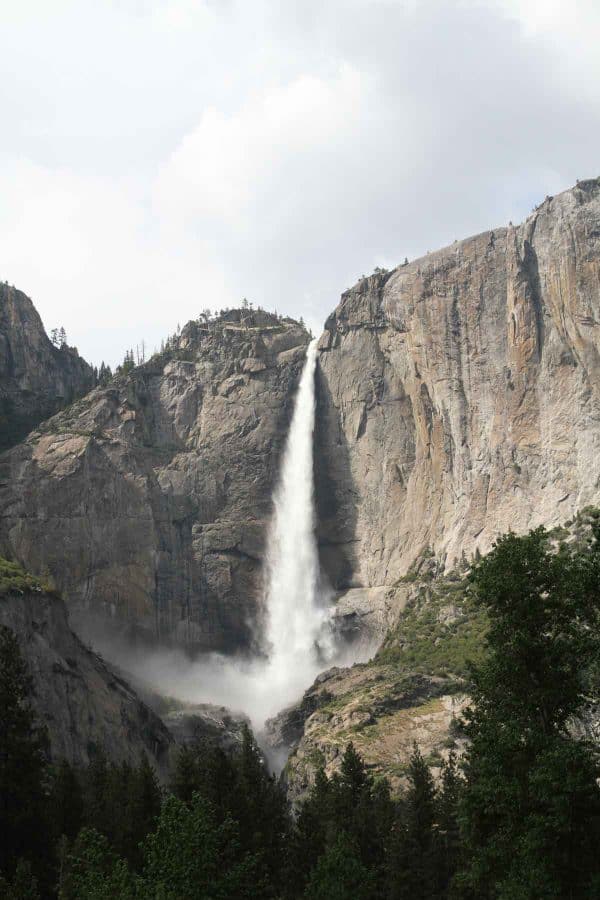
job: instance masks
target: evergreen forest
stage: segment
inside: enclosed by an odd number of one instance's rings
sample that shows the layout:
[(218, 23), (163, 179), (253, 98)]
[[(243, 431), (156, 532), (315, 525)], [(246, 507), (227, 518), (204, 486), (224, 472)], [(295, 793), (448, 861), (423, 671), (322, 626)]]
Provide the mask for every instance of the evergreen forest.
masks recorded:
[(401, 795), (392, 797), (387, 780), (374, 777), (350, 742), (336, 771), (320, 770), (304, 801), (293, 809), (286, 798), (285, 781), (269, 774), (260, 749), (248, 728), (234, 754), (203, 743), (180, 747), (168, 783), (162, 785), (145, 757), (136, 766), (111, 763), (99, 747), (90, 765), (78, 771), (65, 761), (49, 759), (46, 738), (30, 707), (32, 684), (12, 631), (2, 628), (0, 640), (0, 896), (9, 900), (57, 898), (64, 900), (228, 900), (232, 898), (270, 898), (320, 900), (441, 900), (445, 898), (524, 900), (539, 898), (600, 898), (600, 758), (593, 732), (597, 718), (600, 674), (600, 528), (596, 525), (587, 544), (553, 546), (542, 527), (521, 538), (510, 533), (499, 539), (490, 553), (473, 564), (469, 579), (474, 602), (484, 610), (489, 621), (483, 657), (469, 669), (470, 703), (462, 723), (469, 747), (461, 759), (450, 753), (436, 779), (415, 744)]

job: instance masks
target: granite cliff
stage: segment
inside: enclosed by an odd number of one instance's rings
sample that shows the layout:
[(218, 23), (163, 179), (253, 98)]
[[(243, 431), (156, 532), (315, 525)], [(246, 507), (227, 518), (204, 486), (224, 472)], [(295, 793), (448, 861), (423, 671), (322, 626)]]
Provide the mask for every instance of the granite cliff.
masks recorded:
[[(296, 707), (284, 712), (270, 726), (273, 745), (293, 747), (286, 770), (291, 796), (301, 796), (320, 765), (334, 772), (350, 739), (373, 769), (400, 783), (414, 740), (435, 768), (451, 749), (461, 752), (462, 738), (456, 721), (465, 702), (466, 660), (480, 652), (483, 624), (470, 610), (461, 576), (474, 552), (486, 553), (498, 533), (587, 522), (600, 497), (600, 180), (593, 179), (541, 204), (523, 225), (486, 232), (388, 272), (377, 272), (345, 293), (320, 340), (317, 466), (318, 530), (322, 562), (337, 593), (337, 617), (340, 629), (363, 645), (381, 649), (370, 663), (323, 674)], [(597, 739), (597, 724), (580, 726)]]
[[(600, 180), (589, 180), (541, 204), (523, 224), (485, 232), (387, 272), (377, 271), (344, 294), (319, 341), (315, 459), (317, 527), (322, 566), (336, 592), (339, 629), (360, 643), (363, 656), (384, 644), (374, 663), (327, 674), (308, 693), (301, 705), (273, 725), (272, 744), (296, 746), (288, 772), (293, 790), (300, 794), (318, 759), (334, 768), (344, 742), (353, 734), (373, 766), (399, 778), (414, 736), (435, 757), (458, 740), (447, 732), (462, 703), (465, 650), (476, 651), (481, 624), (471, 618), (457, 578), (474, 552), (486, 552), (498, 532), (559, 524), (600, 499)], [(0, 552), (52, 577), (81, 622), (99, 616), (153, 640), (200, 650), (255, 649), (261, 594), (261, 562), (273, 488), (309, 335), (301, 325), (260, 312), (237, 310), (210, 321), (189, 323), (162, 353), (42, 423), (24, 442), (0, 456)]]
[(20, 441), (42, 421), (90, 390), (94, 384), (93, 370), (78, 354), (76, 349), (67, 346), (55, 347), (48, 338), (40, 318), (32, 302), (23, 292), (0, 282), (0, 452)]
[(485, 232), (387, 272), (375, 273), (344, 294), (320, 341), (318, 433), (317, 437), (319, 534), (323, 562), (337, 591), (355, 591), (358, 607), (394, 608), (388, 591), (422, 555), (431, 554), (448, 570), (477, 549), (486, 552), (495, 536), (511, 528), (521, 533), (538, 524), (555, 525), (600, 497), (600, 180), (590, 180), (543, 202), (523, 224)]
[(229, 313), (209, 322), (190, 322), (161, 354), (85, 397), (41, 425), (26, 441), (0, 457), (0, 552), (21, 562), (29, 572), (50, 574), (80, 623), (97, 616), (127, 626), (151, 640), (203, 649), (235, 650), (252, 645), (252, 624), (260, 614), (260, 561), (280, 452), (286, 434), (293, 396), (309, 337), (302, 325), (269, 314), (242, 310)]
[(97, 655), (82, 643), (69, 626), (65, 606), (60, 597), (37, 579), (27, 575), (15, 565), (0, 559), (0, 624), (9, 627), (16, 636), (33, 683), (32, 705), (38, 719), (47, 728), (50, 754), (55, 761), (64, 758), (76, 765), (86, 765), (101, 747), (112, 760), (137, 764), (144, 751), (160, 774), (166, 774), (174, 740), (158, 716), (141, 701), (130, 685)]

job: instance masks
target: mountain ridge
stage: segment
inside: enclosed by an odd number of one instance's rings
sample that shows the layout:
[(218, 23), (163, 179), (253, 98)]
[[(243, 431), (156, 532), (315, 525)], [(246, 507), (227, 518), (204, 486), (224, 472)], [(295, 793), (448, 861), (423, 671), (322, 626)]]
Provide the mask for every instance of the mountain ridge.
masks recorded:
[(47, 336), (40, 317), (31, 300), (20, 290), (0, 282), (0, 452), (21, 441), (41, 422), (89, 391), (94, 385), (94, 374), (91, 366), (80, 357), (76, 349), (64, 344), (59, 347), (54, 345)]

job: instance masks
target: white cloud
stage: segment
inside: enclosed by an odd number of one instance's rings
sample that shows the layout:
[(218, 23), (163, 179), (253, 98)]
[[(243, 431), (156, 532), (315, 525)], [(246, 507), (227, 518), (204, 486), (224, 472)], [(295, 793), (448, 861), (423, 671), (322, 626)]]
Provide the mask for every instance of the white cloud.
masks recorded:
[(0, 275), (32, 294), (48, 326), (64, 324), (74, 341), (92, 360), (117, 359), (126, 346), (144, 337), (151, 344), (204, 306), (219, 307), (247, 297), (321, 323), (343, 290), (364, 271), (526, 214), (536, 200), (596, 172), (600, 124), (600, 10), (592, 0), (425, 0), (344, 0), (271, 3), (266, 0), (152, 0), (148, 3), (22, 2), (0, 4), (0, 106), (4, 137), (0, 153)]
[(287, 205), (283, 194), (275, 195), (276, 188), (293, 189), (295, 178), (310, 179), (312, 167), (318, 169), (327, 157), (339, 159), (345, 143), (352, 139), (365, 115), (366, 90), (360, 75), (345, 65), (336, 77), (328, 81), (309, 75), (251, 98), (235, 113), (227, 115), (212, 107), (204, 112), (198, 126), (182, 140), (159, 175), (157, 187), (158, 203), (175, 216), (182, 215), (187, 219), (197, 217), (245, 231), (256, 227), (257, 205), (266, 199), (281, 209)]

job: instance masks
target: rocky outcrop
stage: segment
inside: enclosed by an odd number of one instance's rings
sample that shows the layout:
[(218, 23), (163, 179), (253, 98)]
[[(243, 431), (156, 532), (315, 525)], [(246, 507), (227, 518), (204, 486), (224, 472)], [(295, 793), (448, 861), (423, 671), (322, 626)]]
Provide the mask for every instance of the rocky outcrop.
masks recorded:
[(113, 761), (126, 761), (137, 764), (143, 751), (162, 775), (166, 774), (174, 742), (168, 730), (159, 718), (142, 702), (129, 685), (98, 656), (85, 646), (69, 627), (65, 606), (59, 596), (32, 585), (23, 592), (7, 590), (0, 594), (0, 624), (7, 626), (15, 633), (33, 681), (32, 705), (40, 722), (47, 727), (51, 755), (54, 760), (64, 758), (76, 765), (86, 765), (100, 747)]
[(321, 337), (318, 373), (318, 465), (319, 535), (323, 562), (337, 590), (391, 587), (423, 554), (433, 554), (449, 569), (465, 554), (487, 550), (496, 535), (511, 528), (521, 533), (538, 524), (554, 525), (600, 497), (600, 180), (592, 180), (546, 201), (521, 226), (501, 228), (464, 240), (387, 273), (376, 273), (346, 292)]
[(285, 747), (291, 752), (284, 772), (290, 796), (300, 800), (313, 783), (317, 770), (322, 765), (329, 775), (338, 770), (347, 745), (351, 740), (374, 773), (387, 777), (394, 791), (403, 786), (409, 760), (416, 742), (437, 776), (443, 761), (452, 750), (458, 756), (464, 751), (465, 743), (458, 721), (467, 701), (465, 684), (468, 673), (468, 660), (478, 660), (482, 652), (486, 624), (484, 616), (469, 603), (468, 588), (463, 573), (435, 574), (429, 567), (431, 556), (418, 562), (389, 595), (396, 596), (400, 607), (380, 649), (370, 661), (347, 668), (337, 667), (322, 674), (305, 694), (301, 702), (284, 711), (268, 723), (265, 739), (280, 753)]
[(219, 747), (227, 753), (234, 753), (241, 748), (243, 741), (243, 732), (244, 726), (250, 727), (250, 721), (243, 716), (234, 714), (228, 708), (207, 704), (197, 704), (171, 710), (163, 715), (163, 720), (175, 738), (178, 744), (192, 746), (204, 745), (208, 744)]
[(309, 337), (302, 325), (264, 313), (235, 310), (209, 322), (190, 322), (162, 354), (82, 399), (43, 424), (25, 442), (0, 457), (0, 548), (35, 573), (48, 573), (66, 598), (78, 628), (84, 619), (88, 635), (93, 615), (129, 626), (149, 639), (186, 645), (192, 649), (238, 649), (252, 644), (252, 625), (260, 611), (260, 563), (273, 490), (296, 387)]
[[(284, 774), (293, 800), (301, 799), (313, 783), (320, 765), (330, 774), (338, 770), (347, 744), (352, 741), (374, 773), (387, 776), (394, 791), (402, 787), (415, 742), (438, 778), (442, 764), (451, 752), (460, 758), (467, 745), (460, 719), (469, 699), (470, 663), (482, 663), (486, 652), (487, 614), (480, 604), (473, 602), (468, 565), (444, 574), (429, 552), (417, 560), (406, 575), (386, 594), (397, 599), (400, 608), (378, 651), (368, 663), (346, 668), (335, 668), (319, 676), (300, 702), (269, 721), (266, 738), (276, 750), (291, 750)], [(547, 532), (548, 546), (556, 552), (567, 547), (585, 554), (590, 552), (592, 533), (600, 524), (600, 508), (589, 507), (578, 512), (573, 519)], [(584, 701), (579, 717), (569, 724), (574, 736), (600, 742), (600, 707), (596, 674), (593, 669), (581, 672)]]
[(76, 349), (65, 345), (59, 348), (53, 345), (47, 337), (41, 320), (30, 299), (20, 291), (0, 282), (0, 451), (17, 443), (42, 421), (92, 389), (94, 382), (93, 369), (79, 356)]
[(394, 793), (405, 786), (409, 760), (416, 742), (436, 777), (451, 751), (460, 756), (466, 745), (458, 721), (467, 699), (455, 682), (447, 678), (414, 674), (402, 675), (393, 665), (354, 665), (351, 669), (335, 669), (323, 676), (305, 695), (301, 704), (284, 712), (271, 722), (267, 737), (274, 747), (291, 746), (292, 751), (284, 768), (284, 778), (290, 799), (300, 801), (313, 784), (318, 769), (322, 767), (329, 776), (339, 770), (346, 747), (351, 740), (373, 774), (387, 777)]

